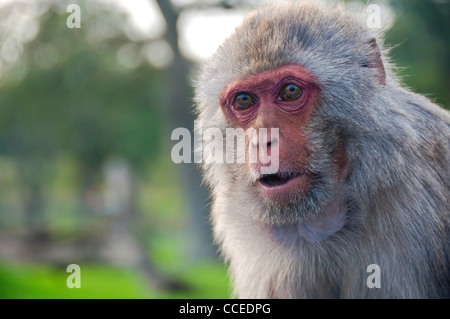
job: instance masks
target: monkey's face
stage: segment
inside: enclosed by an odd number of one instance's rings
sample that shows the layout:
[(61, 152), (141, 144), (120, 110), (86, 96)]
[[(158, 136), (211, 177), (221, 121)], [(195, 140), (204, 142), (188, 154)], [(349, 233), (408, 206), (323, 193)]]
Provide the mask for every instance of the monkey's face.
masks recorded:
[[(265, 208), (258, 210), (263, 212), (265, 220), (276, 224), (299, 221), (316, 214), (333, 196), (332, 191), (338, 189), (344, 175), (346, 164), (345, 151), (342, 146), (333, 143), (329, 145), (323, 140), (330, 137), (317, 132), (317, 126), (321, 124), (315, 119), (320, 101), (320, 88), (314, 75), (299, 65), (286, 65), (275, 69), (261, 72), (227, 84), (220, 94), (219, 103), (225, 117), (234, 126), (253, 133), (248, 136), (245, 143), (247, 157), (239, 175), (248, 175), (247, 179), (236, 179), (235, 183), (247, 183), (248, 192), (260, 198)], [(266, 173), (264, 169), (273, 164), (272, 160), (276, 162), (276, 170)], [(255, 161), (251, 161), (248, 154), (256, 153)], [(273, 128), (278, 129), (278, 135), (273, 134)], [(272, 157), (275, 153), (277, 158)]]
[[(325, 19), (333, 19), (333, 24), (321, 23), (321, 17), (312, 27), (304, 23), (315, 16), (319, 17), (324, 14), (314, 7), (306, 6), (286, 5), (273, 13), (269, 8), (251, 14), (235, 32), (228, 38), (202, 70), (196, 92), (197, 111), (204, 125), (210, 128), (218, 128), (224, 135), (227, 128), (253, 129), (256, 135), (266, 128), (269, 135), (260, 139), (250, 135), (246, 141), (246, 151), (259, 154), (256, 161), (246, 159), (244, 164), (203, 165), (206, 180), (213, 188), (215, 198), (246, 206), (249, 214), (266, 223), (276, 224), (301, 223), (314, 217), (324, 216), (337, 205), (345, 211), (345, 203), (351, 194), (344, 190), (348, 163), (355, 157), (348, 139), (357, 132), (352, 129), (359, 126), (357, 122), (367, 118), (372, 113), (371, 100), (385, 83), (379, 51), (375, 50), (370, 36), (360, 32), (357, 24), (350, 29), (351, 34), (346, 33), (348, 17), (344, 16), (337, 20), (332, 14), (327, 14)], [(277, 171), (268, 173), (263, 170), (267, 165), (264, 158), (278, 150)], [(278, 135), (272, 135), (272, 128), (278, 128)]]

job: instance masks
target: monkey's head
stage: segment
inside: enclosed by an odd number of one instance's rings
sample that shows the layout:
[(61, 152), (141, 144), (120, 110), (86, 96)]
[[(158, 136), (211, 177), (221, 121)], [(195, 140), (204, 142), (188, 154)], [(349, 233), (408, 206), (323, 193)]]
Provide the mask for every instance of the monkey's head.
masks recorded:
[[(334, 227), (333, 232), (342, 227), (347, 209), (346, 197), (350, 196), (347, 185), (352, 168), (350, 137), (361, 133), (358, 123), (370, 119), (372, 101), (376, 100), (386, 85), (386, 75), (379, 48), (371, 31), (340, 9), (328, 10), (309, 4), (276, 4), (251, 13), (229, 38), (223, 44), (202, 70), (196, 90), (197, 110), (204, 129), (218, 127), (223, 133), (225, 142), (226, 128), (254, 129), (255, 134), (249, 134), (245, 141), (246, 150), (257, 150), (263, 146), (270, 152), (276, 147), (279, 154), (278, 171), (265, 175), (260, 168), (265, 166), (260, 157), (252, 163), (246, 155), (245, 163), (204, 164), (205, 178), (212, 189), (213, 197), (238, 202), (243, 211), (262, 223), (272, 225), (308, 224), (311, 220), (315, 226), (325, 220), (326, 227)], [(269, 133), (266, 138), (254, 138), (262, 128), (267, 128)], [(272, 128), (278, 128), (278, 137), (270, 134)]]

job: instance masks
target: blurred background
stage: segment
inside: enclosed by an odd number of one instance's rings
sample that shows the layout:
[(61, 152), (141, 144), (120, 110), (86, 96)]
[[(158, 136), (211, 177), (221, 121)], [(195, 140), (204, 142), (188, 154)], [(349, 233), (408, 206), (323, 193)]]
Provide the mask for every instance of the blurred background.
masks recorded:
[[(212, 242), (208, 217), (208, 193), (201, 185), (200, 175), (194, 164), (175, 165), (169, 154), (175, 142), (170, 139), (173, 128), (181, 127), (193, 129), (192, 87), (198, 67), (236, 27), (248, 11), (266, 1), (122, 0), (59, 1), (55, 0), (0, 0), (0, 298), (230, 298), (229, 278)], [(445, 107), (450, 106), (450, 2), (445, 0), (387, 0), (383, 1), (346, 1), (347, 6), (361, 10), (369, 3), (380, 4), (383, 22), (393, 23), (385, 42), (392, 47), (391, 55), (405, 84)], [(66, 284), (68, 264), (78, 264), (81, 269), (81, 289), (69, 289)], [(69, 28), (76, 22), (70, 3), (80, 7), (80, 28)]]

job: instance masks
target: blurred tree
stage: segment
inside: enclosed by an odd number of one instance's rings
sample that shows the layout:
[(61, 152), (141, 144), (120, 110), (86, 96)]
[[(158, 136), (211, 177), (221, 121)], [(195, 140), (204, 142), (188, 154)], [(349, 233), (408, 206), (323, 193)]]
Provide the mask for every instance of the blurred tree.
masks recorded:
[[(31, 161), (41, 166), (54, 156), (64, 153), (76, 159), (80, 165), (81, 186), (85, 189), (98, 182), (101, 177), (101, 166), (109, 156), (120, 155), (137, 168), (146, 163), (158, 154), (161, 137), (161, 116), (158, 107), (161, 103), (160, 94), (162, 73), (145, 65), (136, 70), (125, 70), (116, 64), (116, 48), (121, 43), (126, 43), (126, 38), (116, 39), (109, 45), (94, 43), (84, 40), (83, 29), (68, 30), (65, 24), (65, 16), (49, 13), (42, 18), (41, 31), (37, 39), (28, 46), (23, 62), (29, 71), (20, 84), (8, 83), (4, 86), (0, 101), (1, 144), (3, 153), (22, 158), (25, 164)], [(36, 53), (43, 50), (52, 51), (60, 58), (51, 67), (47, 67), (48, 56), (40, 56)], [(34, 174), (43, 173), (43, 168), (29, 170)], [(31, 177), (37, 182), (43, 178)], [(28, 174), (24, 168), (23, 173)]]
[[(190, 63), (182, 57), (178, 43), (178, 38), (177, 21), (179, 16), (179, 12), (169, 1), (161, 0), (157, 0), (158, 4), (163, 14), (167, 24), (167, 31), (165, 36), (174, 51), (174, 59), (169, 71), (169, 76), (166, 82), (166, 87), (171, 88), (175, 88), (168, 97), (167, 103), (171, 120), (170, 127), (170, 131), (178, 127), (184, 127), (190, 129), (193, 138), (193, 126), (195, 117), (192, 105), (192, 98), (193, 94), (191, 90), (189, 78), (190, 74)], [(183, 181), (182, 185), (187, 196), (191, 238), (192, 238), (190, 255), (193, 260), (215, 256), (215, 251), (211, 244), (212, 240), (208, 219), (209, 213), (207, 189), (202, 185), (200, 171), (192, 164), (181, 164), (181, 173)]]
[[(78, 165), (80, 192), (80, 213), (94, 213), (97, 207), (92, 204), (92, 193), (98, 189), (103, 175), (102, 166), (108, 158), (118, 156), (125, 160), (131, 171), (129, 177), (131, 198), (119, 216), (120, 226), (113, 231), (124, 229), (135, 238), (134, 245), (140, 255), (138, 262), (149, 276), (154, 286), (165, 287), (173, 284), (161, 278), (147, 257), (147, 249), (143, 244), (136, 228), (137, 214), (136, 197), (139, 172), (161, 153), (162, 127), (165, 121), (159, 107), (163, 101), (162, 97), (164, 73), (145, 64), (134, 63), (138, 56), (125, 52), (121, 57), (130, 63), (118, 63), (118, 51), (131, 42), (122, 32), (108, 38), (91, 40), (92, 28), (68, 29), (66, 25), (66, 14), (57, 14), (51, 9), (40, 17), (40, 31), (36, 39), (26, 46), (18, 66), (11, 71), (2, 88), (0, 99), (0, 154), (13, 157), (19, 162), (21, 183), (29, 234), (40, 233), (46, 230), (43, 189), (47, 180), (46, 172), (52, 168), (56, 159), (62, 156), (73, 158)], [(111, 12), (105, 17), (101, 11), (83, 17), (84, 26), (97, 19), (106, 19), (102, 25), (114, 29), (114, 24), (120, 24), (123, 17), (119, 12)]]
[(449, 0), (391, 0), (390, 2), (396, 14), (394, 25), (387, 33), (387, 42), (395, 47), (391, 52), (391, 54), (395, 63), (400, 67), (399, 72), (405, 83), (420, 93), (427, 95), (446, 108), (450, 108), (450, 4)]

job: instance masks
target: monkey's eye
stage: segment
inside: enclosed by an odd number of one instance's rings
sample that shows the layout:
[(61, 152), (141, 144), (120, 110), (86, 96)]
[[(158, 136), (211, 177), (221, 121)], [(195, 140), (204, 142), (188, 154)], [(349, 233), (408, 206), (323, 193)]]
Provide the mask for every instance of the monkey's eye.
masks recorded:
[(241, 94), (237, 95), (233, 103), (233, 106), (238, 110), (244, 110), (249, 108), (255, 104), (255, 100), (254, 99), (250, 94), (246, 93), (239, 93)]
[(279, 95), (283, 101), (294, 101), (298, 99), (302, 96), (304, 90), (295, 84), (291, 83), (288, 84), (284, 85), (281, 90)]

